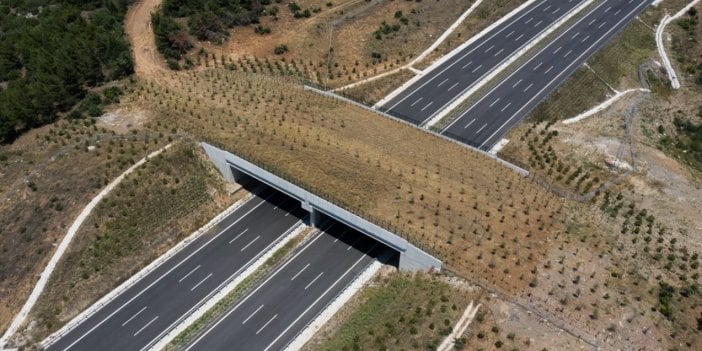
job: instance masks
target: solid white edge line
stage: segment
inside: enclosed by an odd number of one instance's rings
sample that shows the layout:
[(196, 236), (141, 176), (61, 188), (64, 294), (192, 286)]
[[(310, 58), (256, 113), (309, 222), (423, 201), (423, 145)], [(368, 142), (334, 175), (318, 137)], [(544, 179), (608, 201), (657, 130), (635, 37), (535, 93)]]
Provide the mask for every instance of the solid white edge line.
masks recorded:
[[(469, 113), (471, 110), (504, 84), (511, 78), (525, 67), (532, 63), (540, 54), (550, 48), (557, 41), (591, 14), (592, 14), (605, 4), (604, 2), (598, 5), (588, 13), (558, 36), (542, 49), (535, 54), (527, 61), (519, 66), (518, 68), (489, 91), (481, 98), (464, 112), (441, 130), (441, 134), (445, 133), (448, 130), (457, 122)], [(429, 123), (426, 124), (430, 126), (439, 122), (447, 114), (443, 114), (443, 116), (437, 116)], [(582, 8), (572, 12), (573, 16), (583, 9)], [(448, 108), (444, 110), (449, 112), (453, 108)], [(561, 25), (554, 26), (554, 30), (560, 26)], [(538, 66), (542, 66), (543, 62), (540, 62)], [(484, 84), (487, 83), (487, 79), (486, 79)], [(466, 97), (471, 94), (466, 94)], [(592, 0), (588, 1), (592, 3)], [(546, 34), (550, 36), (550, 33)]]
[[(395, 73), (412, 66), (423, 60), (440, 45), (444, 42), (447, 37), (452, 34), (459, 25), (481, 4), (483, 0), (476, 0), (469, 9), (468, 9), (430, 46), (408, 64), (396, 70), (390, 71), (385, 73)], [(372, 108), (377, 110), (381, 106), (401, 93), (423, 76), (423, 74), (421, 75), (417, 74), (374, 104)], [(373, 77), (354, 83), (348, 85), (334, 90), (336, 92), (355, 87), (357, 86), (388, 75), (388, 74), (383, 73)], [(439, 59), (439, 61), (455, 52), (459, 52), (458, 47)], [(433, 67), (436, 62), (431, 65), (427, 68)], [(427, 72), (426, 69), (421, 72)], [(527, 0), (530, 1), (537, 1), (535, 0)], [(460, 48), (464, 46), (459, 46)]]
[(41, 342), (40, 347), (47, 348), (57, 339), (69, 332), (83, 321), (91, 316), (114, 298), (133, 285), (150, 272), (158, 267), (165, 261), (177, 253), (232, 213), (240, 208), (255, 197), (249, 193), (216, 216), (209, 222), (176, 245), (160, 257), (131, 277), (126, 281), (75, 317), (62, 328), (52, 334)]
[[(337, 92), (356, 87), (392, 74), (397, 73), (405, 69), (415, 73), (415, 76), (394, 91), (401, 92), (403, 88), (410, 86), (412, 82), (419, 78), (423, 75), (423, 71), (417, 70), (412, 66), (421, 61), (443, 43), (448, 36), (452, 34), (459, 25), (481, 4), (483, 0), (476, 0), (471, 5), (463, 14), (456, 19), (452, 25), (448, 28), (428, 47), (419, 55), (407, 64), (398, 68), (378, 74), (368, 78), (340, 87), (332, 90), (333, 92)], [(383, 99), (383, 100), (391, 96), (395, 96), (394, 92), (392, 92)], [(371, 108), (377, 109), (378, 103)]]
[(115, 188), (130, 174), (150, 159), (157, 156), (171, 147), (175, 143), (169, 143), (158, 150), (154, 151), (138, 161), (114, 179), (94, 197), (91, 200), (82, 210), (73, 222), (45, 267), (39, 275), (39, 278), (22, 307), (10, 324), (0, 339), (0, 349), (3, 349), (12, 336), (16, 333), (25, 321), (29, 314), (41, 295), (49, 279), (63, 255), (78, 232), (83, 223), (102, 199), (106, 196)]
[[(460, 105), (467, 98), (473, 94), (506, 69), (530, 50), (572, 18), (578, 14), (587, 7), (591, 5), (595, 0), (585, 0), (582, 4), (570, 11), (565, 13), (552, 25), (544, 28), (540, 35), (522, 47), (520, 51), (511, 56), (508, 60), (503, 61), (501, 65), (493, 70), (489, 75), (483, 77), (471, 87), (456, 97), (452, 103), (442, 107), (441, 112), (436, 114), (422, 124), (428, 129), (442, 120), (452, 111)], [(469, 111), (466, 111), (447, 125), (447, 126), (440, 131), (442, 134), (450, 128), (457, 120), (462, 118)], [(600, 8), (601, 4), (595, 8)]]
[[(417, 92), (436, 79), (442, 74), (463, 60), (467, 56), (471, 54), (483, 46), (487, 42), (488, 42), (497, 36), (509, 27), (517, 22), (522, 18), (532, 12), (548, 0), (541, 0), (540, 3), (516, 18), (510, 23), (504, 26), (481, 42), (475, 47), (470, 50), (444, 68), (418, 87), (414, 89), (408, 94), (391, 106), (383, 110), (389, 111), (396, 107)], [(424, 70), (425, 74), (426, 74), (437, 68), (438, 67), (431, 67)], [(453, 52), (446, 55), (452, 58), (457, 56), (458, 52)], [(464, 47), (459, 46), (462, 52), (468, 45)], [(490, 26), (490, 30), (497, 28)], [(535, 0), (530, 5), (537, 1)], [(472, 44), (474, 42), (468, 41)]]
[(267, 351), (284, 335), (312, 308), (325, 296), (333, 288), (356, 266), (365, 258), (370, 257), (366, 255), (371, 252), (377, 245), (377, 242), (366, 252), (350, 267), (331, 285), (311, 304), (307, 308), (307, 309), (300, 314), (293, 322), (289, 324), (287, 328), (274, 339), (263, 351)]
[(193, 324), (237, 287), (241, 282), (249, 277), (279, 250), (308, 227), (304, 225), (299, 221), (292, 226), (285, 234), (283, 234), (281, 239), (271, 247), (267, 249), (265, 253), (259, 257), (252, 263), (247, 263), (248, 267), (242, 273), (236, 272), (233, 279), (226, 285), (216, 289), (217, 293), (204, 298), (201, 302), (207, 299), (205, 303), (200, 305), (194, 312), (188, 312), (186, 318), (177, 321), (173, 323), (149, 343), (154, 345), (150, 347), (144, 347), (141, 351), (148, 349), (150, 351), (162, 350), (164, 348), (189, 326)]
[(316, 333), (320, 329), (355, 295), (364, 288), (366, 284), (370, 281), (383, 266), (378, 260), (374, 260), (348, 287), (331, 302), (327, 306), (324, 310), (301, 331), (282, 351), (299, 351)]
[(308, 248), (325, 233), (321, 229), (309, 242), (292, 257), (289, 259), (274, 272), (269, 276), (251, 292), (236, 305), (220, 318), (194, 341), (187, 346), (183, 351), (189, 351), (201, 340), (230, 315), (235, 311), (255, 293), (264, 286), (297, 257)]
[[(221, 231), (199, 247), (185, 258), (179, 262), (165, 273), (160, 276), (154, 281), (135, 295), (130, 299), (102, 320), (79, 338), (69, 345), (64, 351), (69, 349), (113, 316), (120, 311), (127, 305), (140, 296), (149, 289), (156, 284), (166, 276), (182, 265), (186, 261), (196, 254), (206, 246), (216, 239), (230, 228), (243, 219), (260, 206), (265, 203), (268, 198), (272, 197), (275, 193), (264, 199), (253, 208), (245, 213), (234, 222)], [(150, 271), (146, 273), (147, 275)]]
[(638, 11), (641, 6), (649, 6), (649, 1), (644, 1), (637, 6), (619, 21), (618, 21), (616, 25), (612, 27), (602, 36), (583, 52), (548, 83), (514, 114), (487, 139), (480, 145), (480, 149), (498, 133), (527, 106), (550, 86), (555, 81), (561, 77), (562, 74), (568, 70), (595, 46), (599, 45), (603, 38), (605, 38), (632, 14)]

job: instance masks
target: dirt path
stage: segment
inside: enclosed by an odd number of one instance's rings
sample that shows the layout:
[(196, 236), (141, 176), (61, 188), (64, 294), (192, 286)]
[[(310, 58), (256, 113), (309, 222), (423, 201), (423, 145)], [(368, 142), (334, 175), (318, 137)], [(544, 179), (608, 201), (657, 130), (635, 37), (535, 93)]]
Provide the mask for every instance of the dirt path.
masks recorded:
[(150, 20), (152, 12), (161, 4), (162, 0), (141, 0), (130, 7), (127, 13), (125, 21), (125, 31), (133, 50), (134, 66), (135, 72), (138, 77), (151, 77), (160, 72), (166, 69), (156, 49), (155, 41)]
[(482, 304), (473, 305), (475, 304), (472, 300), (469, 306), (468, 306), (452, 331), (443, 341), (436, 350), (443, 351), (449, 351), (454, 348), (455, 340), (461, 337), (467, 328), (473, 320), (478, 311)]

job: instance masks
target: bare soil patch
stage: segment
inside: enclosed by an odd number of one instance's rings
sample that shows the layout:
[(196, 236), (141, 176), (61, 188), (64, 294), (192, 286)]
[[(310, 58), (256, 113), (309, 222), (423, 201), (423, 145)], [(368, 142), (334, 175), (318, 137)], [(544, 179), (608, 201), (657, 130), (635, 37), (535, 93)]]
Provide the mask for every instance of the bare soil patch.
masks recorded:
[[(402, 124), (382, 118), (368, 111), (303, 90), (299, 83), (285, 79), (241, 72), (245, 68), (239, 67), (235, 71), (221, 70), (173, 73), (170, 88), (144, 83), (133, 96), (133, 103), (146, 107), (155, 106), (156, 120), (150, 127), (168, 129), (177, 125), (176, 133), (186, 133), (221, 146), (271, 169), (277, 173), (408, 238), (427, 250), (441, 256), (453, 267), (470, 276), (477, 276), (508, 291), (519, 290), (528, 284), (530, 273), (540, 256), (544, 255), (549, 245), (533, 245), (534, 240), (544, 243), (546, 238), (562, 230), (559, 221), (561, 202), (516, 173), (506, 171), (501, 165), (484, 156)], [(253, 61), (247, 70), (258, 67)]]
[[(424, 2), (377, 0), (368, 1), (350, 0), (331, 2), (320, 0), (307, 0), (296, 2), (303, 9), (315, 9), (310, 18), (295, 18), (285, 3), (272, 5), (278, 7), (277, 16), (262, 16), (260, 26), (271, 29), (269, 34), (257, 34), (253, 27), (237, 27), (231, 30), (229, 40), (222, 46), (201, 42), (191, 55), (193, 63), (204, 64), (199, 51), (199, 46), (222, 62), (235, 61), (252, 57), (273, 62), (282, 61), (294, 63), (299, 69), (299, 73), (311, 81), (331, 87), (339, 87), (399, 67), (418, 55), (446, 30), (451, 23), (470, 6), (471, 2), (456, 0), (424, 1)], [(289, 51), (281, 55), (274, 54), (274, 48), (284, 44)]]
[[(608, 89), (605, 82), (619, 89), (641, 86), (640, 66), (657, 59), (651, 29), (646, 26), (664, 13), (659, 9), (651, 9), (642, 16), (643, 22), (635, 22), (590, 61), (591, 70), (583, 68), (532, 114), (531, 121), (546, 120), (551, 122), (520, 125), (509, 134), (510, 142), (502, 152), (506, 157), (522, 164), (545, 180), (551, 186), (582, 194), (596, 178), (598, 184), (617, 179), (625, 180), (601, 193), (589, 202), (590, 210), (570, 206), (566, 230), (540, 266), (532, 291), (520, 298), (555, 321), (561, 321), (569, 329), (604, 348), (629, 349), (663, 348), (698, 349), (700, 340), (696, 319), (700, 317), (700, 295), (684, 292), (699, 285), (700, 224), (694, 212), (699, 194), (699, 172), (679, 162), (686, 158), (672, 149), (660, 151), (662, 141), (675, 135), (674, 116), (694, 117), (701, 103), (697, 86), (675, 93), (657, 87), (662, 76), (656, 72), (644, 75), (643, 80), (652, 84), (653, 95), (631, 94), (598, 115), (570, 126), (560, 125), (559, 120), (571, 117), (599, 103)], [(612, 161), (619, 156), (620, 160), (637, 168), (630, 177), (622, 178), (623, 170), (612, 169)], [(672, 286), (671, 303), (664, 298), (666, 286)], [(627, 137), (625, 117), (632, 116)]]

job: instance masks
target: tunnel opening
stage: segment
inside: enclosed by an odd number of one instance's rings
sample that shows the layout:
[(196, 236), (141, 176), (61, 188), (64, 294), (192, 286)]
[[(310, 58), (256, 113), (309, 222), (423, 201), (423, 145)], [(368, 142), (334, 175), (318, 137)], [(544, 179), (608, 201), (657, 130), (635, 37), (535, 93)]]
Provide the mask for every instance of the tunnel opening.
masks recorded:
[[(334, 219), (321, 211), (317, 211), (316, 227), (326, 235), (333, 237), (333, 240), (340, 242), (348, 246), (352, 250), (363, 252), (384, 264), (399, 267), (400, 252), (392, 248), (376, 239)], [(300, 201), (282, 192), (275, 189), (253, 177), (243, 173), (239, 173), (236, 178), (238, 183), (242, 189), (262, 198), (278, 207), (282, 210), (301, 219), (308, 225), (316, 224), (310, 222), (311, 214), (303, 208)], [(232, 168), (233, 172), (237, 170)]]

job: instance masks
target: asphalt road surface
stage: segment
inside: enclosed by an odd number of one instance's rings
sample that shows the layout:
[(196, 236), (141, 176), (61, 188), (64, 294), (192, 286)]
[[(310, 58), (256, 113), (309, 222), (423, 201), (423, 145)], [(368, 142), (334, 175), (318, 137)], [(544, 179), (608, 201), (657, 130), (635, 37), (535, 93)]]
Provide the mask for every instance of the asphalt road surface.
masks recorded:
[(176, 254), (47, 348), (52, 351), (73, 350), (95, 351), (100, 350), (138, 351), (150, 347), (209, 298), (231, 278), (239, 274), (291, 229), (300, 224), (300, 218), (306, 214), (298, 202), (270, 189), (266, 189), (239, 208), (213, 228)]
[(442, 131), (442, 134), (466, 144), (488, 150), (495, 144), (516, 124), (524, 118), (542, 101), (571, 75), (591, 56), (600, 49), (649, 5), (654, 0), (603, 0), (595, 8), (501, 82), (478, 101), (464, 111)]
[(377, 257), (386, 257), (392, 250), (370, 238), (339, 224), (335, 224), (330, 228), (317, 234), (278, 269), (269, 275), (266, 280), (231, 309), (193, 342), (185, 351), (201, 350), (206, 351), (231, 350), (261, 351), (266, 350), (282, 350), (349, 284)]
[(586, 0), (540, 0), (523, 9), (509, 20), (493, 29), (443, 63), (434, 68), (399, 94), (378, 109), (417, 125), (422, 125), (453, 102), (513, 55), (585, 1)]

